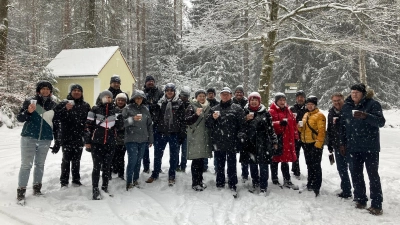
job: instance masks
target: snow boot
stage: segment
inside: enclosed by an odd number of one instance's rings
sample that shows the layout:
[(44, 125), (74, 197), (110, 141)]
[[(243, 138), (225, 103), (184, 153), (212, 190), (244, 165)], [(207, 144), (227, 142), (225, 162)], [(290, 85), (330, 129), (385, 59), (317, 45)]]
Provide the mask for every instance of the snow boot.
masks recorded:
[(37, 183), (33, 185), (33, 195), (38, 196), (43, 195), (41, 192), (42, 183), (41, 185), (41, 183)]
[(383, 210), (381, 209), (379, 209), (371, 207), (367, 209), (369, 212), (371, 214), (376, 216), (381, 215), (383, 214)]
[(93, 193), (92, 200), (101, 200), (101, 197), (100, 192), (98, 187), (94, 187), (93, 189)]
[(200, 185), (199, 185), (192, 186), (192, 189), (199, 192), (199, 191), (203, 191), (205, 189)]
[(285, 180), (283, 186), (289, 188), (293, 189), (294, 190), (299, 190), (299, 186), (298, 185), (294, 185), (290, 180), (288, 181)]
[(134, 185), (131, 183), (130, 183), (126, 185), (126, 191), (130, 191), (128, 190), (133, 189)]
[(25, 189), (25, 187), (21, 187), (17, 189), (17, 200), (20, 201), (25, 200), (26, 187)]
[(72, 186), (77, 187), (82, 186), (82, 183), (79, 181), (73, 181), (72, 184)]

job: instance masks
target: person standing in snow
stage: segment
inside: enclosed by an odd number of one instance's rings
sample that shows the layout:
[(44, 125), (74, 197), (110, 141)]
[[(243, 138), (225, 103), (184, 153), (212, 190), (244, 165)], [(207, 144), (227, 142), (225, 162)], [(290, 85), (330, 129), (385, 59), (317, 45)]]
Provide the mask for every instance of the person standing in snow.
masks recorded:
[[(145, 102), (144, 103), (148, 108), (150, 112), (153, 123), (154, 121), (153, 132), (153, 136), (158, 128), (154, 125), (156, 125), (156, 121), (160, 112), (160, 106), (158, 105), (158, 101), (162, 98), (164, 94), (162, 90), (158, 88), (155, 84), (155, 80), (153, 76), (149, 75), (150, 76), (146, 76), (145, 81), (144, 89), (143, 90), (146, 96)], [(147, 146), (146, 145), (145, 150), (143, 157), (143, 172), (146, 173), (150, 173), (150, 168), (149, 147)]]
[[(82, 86), (78, 84), (75, 84), (70, 87), (70, 92), (67, 97), (67, 101), (62, 102), (56, 106), (55, 111), (59, 116), (61, 123), (61, 131), (59, 135), (61, 140), (63, 158), (62, 158), (60, 182), (62, 187), (68, 187), (69, 182), (70, 170), (72, 173), (72, 185), (77, 187), (83, 185), (80, 181), (80, 164), (84, 143), (83, 136), (84, 134), (85, 124), (90, 107), (88, 103), (83, 100), (83, 90)], [(57, 153), (59, 149), (55, 148), (51, 153)]]
[(379, 165), (380, 139), (379, 128), (383, 127), (386, 121), (383, 115), (381, 104), (373, 99), (374, 93), (370, 88), (367, 92), (365, 85), (361, 83), (351, 86), (351, 95), (346, 99), (340, 115), (341, 133), (340, 153), (344, 156), (349, 152), (353, 163), (352, 179), (354, 188), (354, 201), (356, 201), (356, 208), (364, 209), (368, 200), (366, 193), (366, 189), (363, 172), (364, 164), (367, 171), (370, 183), (370, 189), (371, 207), (367, 210), (374, 215), (380, 215), (383, 213), (382, 206), (383, 196), (379, 173), (378, 171)]
[(307, 166), (308, 174), (307, 185), (307, 189), (314, 192), (316, 196), (319, 196), (322, 180), (322, 171), (321, 164), (326, 127), (326, 119), (323, 113), (322, 114), (317, 107), (318, 98), (312, 95), (306, 98), (306, 105), (308, 112), (303, 116), (302, 123), (298, 127), (301, 134), (301, 138), (305, 148), (304, 150), (305, 158)]
[(348, 151), (344, 157), (340, 153), (340, 115), (342, 108), (344, 104), (344, 98), (343, 94), (339, 93), (335, 93), (331, 96), (332, 106), (328, 113), (328, 125), (327, 129), (328, 141), (328, 149), (331, 154), (334, 152), (338, 172), (341, 179), (341, 185), (342, 192), (337, 195), (338, 197), (343, 198), (352, 198), (352, 188), (349, 173), (349, 168), (351, 174), (352, 168), (352, 160)]
[(220, 92), (221, 101), (219, 105), (213, 107), (207, 116), (206, 121), (206, 125), (211, 131), (211, 138), (214, 150), (214, 155), (217, 159), (216, 180), (216, 184), (217, 188), (223, 188), (225, 185), (225, 163), (227, 162), (228, 185), (235, 198), (237, 196), (236, 185), (238, 181), (237, 177), (236, 158), (236, 154), (239, 150), (238, 147), (239, 141), (237, 136), (244, 121), (244, 111), (238, 104), (234, 104), (232, 100), (232, 92), (230, 88), (224, 87)]
[(207, 186), (203, 183), (204, 161), (205, 158), (212, 158), (212, 147), (209, 128), (207, 128), (205, 124), (206, 120), (205, 116), (209, 114), (210, 108), (209, 102), (206, 99), (206, 92), (202, 89), (198, 89), (195, 94), (195, 99), (192, 100), (186, 111), (185, 120), (188, 126), (187, 130), (188, 148), (188, 159), (192, 161), (191, 167), (192, 177), (192, 188), (196, 191), (203, 191)]
[(159, 102), (160, 106), (160, 111), (158, 117), (154, 122), (157, 130), (154, 136), (154, 169), (151, 176), (146, 181), (146, 183), (151, 183), (155, 180), (158, 179), (161, 168), (163, 154), (167, 143), (169, 144), (170, 156), (170, 166), (168, 174), (168, 182), (169, 186), (173, 186), (175, 183), (176, 168), (177, 164), (179, 148), (178, 137), (186, 127), (184, 121), (184, 109), (182, 101), (177, 97), (179, 96), (176, 92), (176, 86), (172, 83), (167, 83), (164, 90), (165, 94)]
[(153, 135), (152, 119), (149, 111), (143, 103), (145, 99), (145, 95), (143, 91), (137, 90), (132, 94), (131, 99), (128, 106), (123, 109), (122, 114), (124, 120), (125, 134), (125, 144), (128, 154), (128, 164), (126, 170), (126, 190), (128, 191), (134, 187), (138, 187), (139, 183), (138, 182), (142, 158), (146, 147), (151, 147), (154, 142)]
[(260, 195), (265, 195), (267, 190), (269, 173), (268, 166), (272, 161), (272, 156), (277, 147), (278, 140), (273, 127), (271, 115), (263, 104), (261, 104), (261, 95), (257, 92), (253, 92), (248, 97), (250, 103), (245, 106), (246, 121), (243, 126), (241, 131), (238, 136), (243, 144), (243, 150), (240, 155), (240, 162), (245, 163), (250, 165), (250, 171), (252, 179), (252, 186), (249, 191), (253, 193), (256, 188), (260, 188)]
[[(210, 108), (211, 108), (219, 104), (219, 100), (218, 102), (215, 97), (216, 97), (216, 93), (215, 88), (208, 88), (207, 91), (207, 101), (209, 102)], [(204, 161), (204, 172), (207, 172), (208, 168), (208, 158), (205, 158)], [(216, 159), (214, 156), (214, 170), (216, 167)]]
[(297, 185), (294, 185), (291, 181), (289, 170), (289, 166), (288, 162), (295, 162), (297, 158), (295, 150), (295, 142), (297, 138), (298, 140), (298, 135), (296, 123), (296, 119), (291, 111), (288, 107), (286, 103), (286, 96), (282, 93), (279, 92), (275, 94), (275, 100), (270, 106), (269, 113), (271, 114), (274, 128), (276, 134), (278, 138), (278, 150), (272, 159), (271, 168), (271, 172), (273, 184), (280, 185), (278, 178), (278, 163), (281, 162), (281, 169), (284, 180), (283, 186), (294, 189), (295, 190), (299, 189)]
[(93, 200), (100, 200), (101, 198), (100, 192), (98, 187), (100, 176), (100, 171), (102, 168), (102, 184), (101, 189), (108, 194), (108, 186), (110, 175), (110, 166), (114, 153), (116, 142), (116, 126), (120, 126), (120, 124), (116, 122), (116, 111), (115, 106), (113, 103), (113, 94), (107, 90), (100, 93), (99, 97), (102, 103), (98, 103), (95, 107), (94, 105), (88, 114), (85, 129), (85, 149), (91, 152), (93, 163), (92, 178), (93, 196)]
[(32, 165), (34, 165), (33, 180), (33, 195), (37, 196), (41, 195), (42, 179), (44, 171), (44, 166), (48, 151), (53, 137), (56, 138), (54, 146), (52, 147), (53, 151), (58, 151), (61, 144), (58, 138), (59, 126), (59, 121), (54, 111), (57, 104), (52, 99), (53, 86), (50, 82), (42, 80), (37, 83), (36, 88), (36, 95), (24, 101), (17, 117), (17, 121), (25, 123), (24, 124), (21, 134), (21, 165), (18, 177), (18, 182), (17, 197), (18, 201), (24, 201), (25, 197), (26, 189), (28, 182)]
[[(186, 129), (185, 128), (183, 132), (179, 134), (178, 141), (181, 149), (181, 153), (180, 162), (179, 161), (179, 151), (178, 153), (177, 172), (181, 172), (185, 173), (187, 161), (187, 152), (188, 146)], [(186, 87), (183, 87), (179, 95), (179, 97), (181, 100), (183, 104), (184, 109), (186, 112), (186, 110), (190, 104), (189, 98), (190, 96), (190, 88), (185, 86)]]
[(123, 93), (126, 97), (126, 98), (128, 102), (129, 98), (127, 94), (120, 89), (121, 81), (120, 76), (118, 75), (113, 75), (110, 80), (110, 86), (108, 90), (113, 94), (113, 99), (116, 99), (116, 96), (119, 94)]
[[(109, 178), (112, 179), (111, 173), (115, 173), (118, 174), (118, 178), (124, 180), (125, 160), (124, 162), (126, 150), (125, 146), (124, 137), (125, 130), (123, 126), (121, 126), (117, 129), (116, 142), (116, 147), (114, 153), (113, 159), (111, 165)], [(116, 104), (115, 111), (117, 116), (117, 120), (120, 114), (122, 114), (122, 110), (125, 108), (127, 101), (128, 100), (125, 93), (120, 93), (116, 96), (115, 101), (115, 106)]]
[[(296, 99), (296, 103), (292, 106), (291, 105), (290, 109), (295, 116), (296, 118), (296, 122), (302, 121), (302, 119), (304, 115), (307, 111), (307, 109), (305, 105), (306, 93), (302, 90), (298, 90), (295, 95)], [(300, 154), (300, 150), (302, 147), (304, 152), (304, 150), (303, 143), (300, 138), (296, 141), (295, 147), (297, 159), (296, 161), (292, 163), (292, 168), (291, 170), (296, 178), (300, 180), (300, 167), (299, 162)], [(298, 133), (299, 137), (300, 137), (301, 133)]]

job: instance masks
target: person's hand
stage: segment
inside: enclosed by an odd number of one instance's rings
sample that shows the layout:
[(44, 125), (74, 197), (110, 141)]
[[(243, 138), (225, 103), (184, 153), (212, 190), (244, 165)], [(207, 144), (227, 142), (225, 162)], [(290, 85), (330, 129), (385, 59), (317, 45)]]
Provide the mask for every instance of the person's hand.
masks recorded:
[(282, 126), (287, 126), (288, 123), (287, 120), (283, 120), (278, 123)]
[(54, 146), (49, 148), (53, 150), (51, 152), (54, 154), (58, 153), (58, 152), (60, 149), (61, 145), (59, 141), (56, 141), (54, 145), (52, 145)]
[(273, 144), (273, 147), (276, 151), (278, 148), (278, 144)]
[(213, 115), (212, 115), (215, 120), (220, 116), (219, 113), (215, 112), (214, 111)]
[(65, 106), (65, 107), (67, 110), (71, 110), (73, 107), (73, 105), (72, 104), (68, 102)]
[(28, 107), (27, 111), (30, 113), (33, 113), (36, 109), (36, 104), (30, 104)]
[(347, 155), (346, 154), (346, 147), (342, 145), (340, 147), (340, 154), (343, 156)]
[(199, 116), (201, 115), (203, 109), (201, 108), (197, 108), (196, 111), (196, 115)]
[(137, 116), (133, 116), (134, 121), (139, 121), (143, 118), (140, 116), (135, 115)]
[(85, 148), (87, 152), (91, 152), (91, 144), (85, 144)]
[(239, 140), (243, 143), (244, 143), (247, 137), (247, 135), (245, 133), (241, 132), (239, 132), (237, 136), (238, 136)]
[(250, 113), (246, 115), (246, 120), (250, 120), (254, 119), (254, 114), (250, 114)]
[(366, 118), (368, 114), (362, 111), (355, 111), (354, 114), (354, 118), (359, 119), (366, 119)]

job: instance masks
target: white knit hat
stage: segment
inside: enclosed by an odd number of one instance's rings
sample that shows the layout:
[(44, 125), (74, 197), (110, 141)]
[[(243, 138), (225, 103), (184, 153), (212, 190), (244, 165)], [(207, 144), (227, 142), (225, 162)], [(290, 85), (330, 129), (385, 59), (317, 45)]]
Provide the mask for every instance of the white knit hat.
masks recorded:
[(127, 98), (127, 95), (124, 93), (120, 93), (116, 96), (115, 100), (117, 100), (119, 98), (124, 98), (126, 102)]

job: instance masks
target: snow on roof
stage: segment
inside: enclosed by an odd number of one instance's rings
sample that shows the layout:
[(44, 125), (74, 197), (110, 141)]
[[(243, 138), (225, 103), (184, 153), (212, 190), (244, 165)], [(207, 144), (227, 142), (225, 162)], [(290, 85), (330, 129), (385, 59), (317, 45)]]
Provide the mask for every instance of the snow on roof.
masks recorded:
[(108, 47), (93, 48), (77, 49), (70, 49), (62, 50), (46, 67), (53, 70), (53, 74), (59, 77), (80, 76), (95, 76), (99, 74), (102, 69), (105, 65), (119, 48), (118, 46), (112, 46)]

